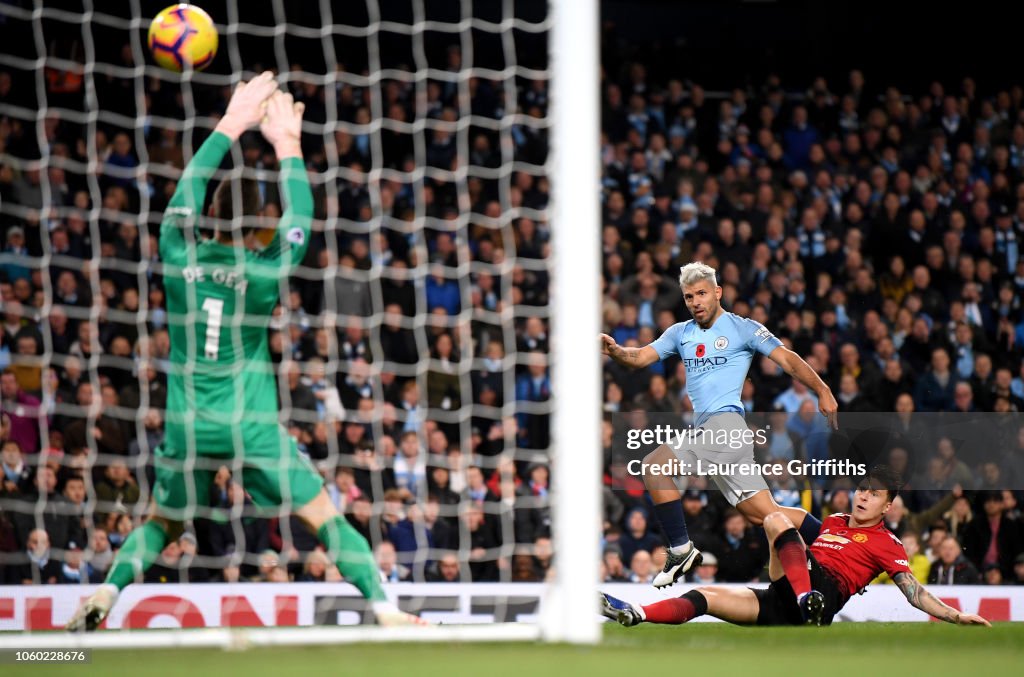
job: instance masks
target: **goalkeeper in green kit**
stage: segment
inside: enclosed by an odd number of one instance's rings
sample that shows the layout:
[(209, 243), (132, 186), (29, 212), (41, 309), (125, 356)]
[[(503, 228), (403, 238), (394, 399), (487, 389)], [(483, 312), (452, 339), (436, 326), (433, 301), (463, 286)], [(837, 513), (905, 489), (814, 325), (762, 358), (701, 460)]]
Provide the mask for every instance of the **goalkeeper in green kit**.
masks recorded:
[[(180, 535), (185, 521), (196, 517), (198, 506), (207, 502), (212, 479), (220, 466), (229, 466), (258, 510), (275, 516), (285, 504), (316, 534), (343, 576), (368, 598), (381, 625), (424, 624), (422, 619), (402, 612), (384, 596), (377, 567), (367, 541), (338, 513), (323, 487), (323, 480), (278, 421), (277, 385), (267, 343), (267, 327), (279, 298), (281, 283), (304, 257), (309, 242), (313, 202), (300, 147), (303, 106), (278, 89), (272, 73), (266, 72), (236, 88), (223, 118), (184, 171), (162, 223), (159, 242), (168, 302), (171, 345), (165, 442), (155, 450), (155, 482), (149, 519), (129, 536), (115, 558), (104, 584), (82, 604), (66, 627), (73, 631), (93, 630), (107, 617), (122, 589), (153, 564), (167, 543)], [(215, 191), (210, 212), (215, 224), (212, 238), (199, 237), (197, 227), (209, 181), (233, 143), (248, 129), (257, 125), (280, 161), (280, 183), (285, 209), (270, 244), (258, 254), (242, 245), (252, 235), (242, 228), (242, 218), (256, 216), (258, 196), (251, 183), (234, 192), (230, 181), (223, 181)], [(236, 208), (236, 192), (241, 194), (241, 211)]]

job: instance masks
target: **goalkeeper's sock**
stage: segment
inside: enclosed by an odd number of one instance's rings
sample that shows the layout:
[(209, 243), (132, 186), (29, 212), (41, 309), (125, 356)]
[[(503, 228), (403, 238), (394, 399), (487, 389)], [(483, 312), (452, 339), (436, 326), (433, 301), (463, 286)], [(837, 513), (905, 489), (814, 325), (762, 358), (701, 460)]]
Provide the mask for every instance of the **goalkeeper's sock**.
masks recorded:
[(317, 536), (327, 549), (329, 557), (334, 561), (345, 580), (357, 587), (368, 600), (375, 601), (387, 599), (380, 584), (379, 569), (374, 559), (368, 543), (347, 521), (344, 517), (338, 515), (330, 518), (318, 530)]
[(780, 563), (789, 582), (797, 598), (811, 590), (806, 549), (796, 528), (792, 528), (785, 531), (776, 538), (774, 544)]
[(140, 575), (150, 568), (166, 545), (168, 540), (166, 532), (156, 521), (151, 520), (131, 532), (115, 556), (111, 568), (104, 582), (113, 585), (120, 591), (133, 582)]
[(814, 542), (818, 535), (822, 525), (821, 521), (809, 513), (807, 513), (798, 529), (800, 534), (804, 541), (808, 546)]
[(697, 590), (692, 590), (677, 598), (664, 600), (648, 605), (639, 608), (646, 622), (661, 624), (682, 624), (706, 613), (708, 608), (707, 600), (703, 594)]
[(655, 505), (655, 511), (665, 537), (668, 541), (669, 546), (677, 554), (681, 554), (688, 550), (689, 540), (681, 499)]

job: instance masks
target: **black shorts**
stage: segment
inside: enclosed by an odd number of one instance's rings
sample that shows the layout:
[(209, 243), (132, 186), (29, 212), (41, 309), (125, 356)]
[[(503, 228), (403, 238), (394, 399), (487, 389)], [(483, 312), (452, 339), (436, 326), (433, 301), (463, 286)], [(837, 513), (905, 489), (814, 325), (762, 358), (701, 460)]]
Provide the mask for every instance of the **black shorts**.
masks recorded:
[[(788, 625), (802, 625), (804, 621), (796, 600), (796, 596), (787, 578), (784, 576), (769, 585), (767, 589), (753, 589), (760, 606), (756, 624), (769, 626)], [(823, 617), (823, 624), (828, 626), (847, 600), (836, 580), (819, 565), (808, 549), (807, 555), (810, 566), (809, 572), (811, 587), (823, 594), (825, 602)]]

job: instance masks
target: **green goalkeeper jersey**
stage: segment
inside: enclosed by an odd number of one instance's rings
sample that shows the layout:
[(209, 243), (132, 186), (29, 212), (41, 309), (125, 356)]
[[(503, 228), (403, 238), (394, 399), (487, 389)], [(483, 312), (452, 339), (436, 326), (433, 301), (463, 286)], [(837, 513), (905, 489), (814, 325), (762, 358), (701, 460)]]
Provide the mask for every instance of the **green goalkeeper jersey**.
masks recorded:
[(165, 446), (170, 453), (183, 455), (227, 456), (244, 449), (246, 455), (278, 456), (281, 452), (277, 383), (268, 348), (267, 327), (280, 298), (282, 282), (302, 260), (308, 246), (313, 205), (312, 194), (301, 158), (285, 158), (281, 163), (280, 183), (285, 208), (271, 243), (260, 253), (198, 237), (197, 227), (209, 181), (232, 144), (230, 138), (215, 131), (186, 167), (161, 224), (159, 251), (163, 261), (170, 337), (170, 358)]

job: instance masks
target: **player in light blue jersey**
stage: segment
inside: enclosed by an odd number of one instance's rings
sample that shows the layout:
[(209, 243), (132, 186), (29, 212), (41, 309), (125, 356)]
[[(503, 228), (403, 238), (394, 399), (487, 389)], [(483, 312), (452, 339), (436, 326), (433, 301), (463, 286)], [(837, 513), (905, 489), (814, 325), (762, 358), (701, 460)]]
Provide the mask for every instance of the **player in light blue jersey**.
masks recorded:
[[(639, 370), (673, 355), (679, 355), (686, 367), (686, 387), (696, 415), (694, 427), (714, 433), (728, 433), (746, 430), (741, 390), (754, 354), (764, 354), (782, 367), (784, 371), (817, 394), (820, 412), (826, 417), (831, 428), (837, 428), (837, 403), (830, 389), (807, 363), (758, 322), (725, 311), (721, 306), (722, 288), (716, 284), (716, 270), (702, 263), (691, 263), (681, 268), (679, 281), (686, 306), (694, 319), (673, 325), (659, 338), (643, 348), (625, 348), (608, 335), (601, 334), (603, 352), (621, 365)], [(644, 472), (644, 480), (669, 543), (668, 555), (664, 569), (654, 579), (655, 587), (668, 587), (702, 562), (702, 555), (689, 540), (679, 491), (673, 478)], [(753, 524), (760, 525), (767, 515), (781, 510), (798, 528), (805, 542), (810, 543), (817, 537), (821, 522), (802, 509), (780, 507), (774, 500), (762, 476), (756, 473), (736, 474), (728, 473), (711, 476), (729, 501)], [(754, 463), (752, 444), (740, 447), (710, 447), (699, 443), (678, 451), (663, 445), (643, 459), (645, 463), (662, 464), (676, 458), (693, 468), (699, 462), (705, 466)]]

